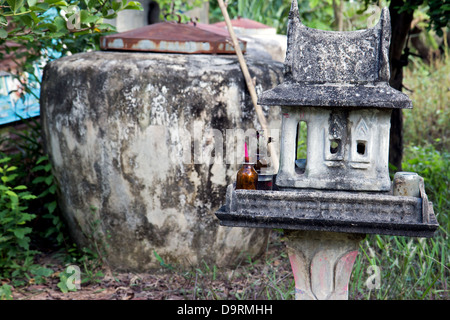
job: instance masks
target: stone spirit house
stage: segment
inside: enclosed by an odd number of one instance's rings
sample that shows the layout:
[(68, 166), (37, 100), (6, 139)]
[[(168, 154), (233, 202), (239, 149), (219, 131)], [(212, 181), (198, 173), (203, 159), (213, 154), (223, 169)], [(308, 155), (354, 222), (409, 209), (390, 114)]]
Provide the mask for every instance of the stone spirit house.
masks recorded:
[[(389, 10), (383, 9), (380, 20), (374, 28), (350, 32), (333, 32), (310, 29), (300, 23), (297, 0), (293, 0), (289, 20), (287, 54), (284, 69), (284, 82), (259, 96), (259, 105), (281, 106), (282, 122), (280, 165), (275, 184), (278, 190), (240, 190), (231, 185), (227, 187), (226, 203), (216, 214), (222, 225), (240, 227), (281, 228), (285, 231), (287, 249), (294, 276), (296, 299), (348, 299), (348, 283), (359, 245), (367, 233), (422, 237), (431, 237), (438, 226), (432, 205), (425, 194), (423, 180), (417, 179), (414, 193), (392, 192), (388, 166), (390, 115), (393, 108), (413, 108), (408, 96), (388, 86), (389, 74), (388, 53), (390, 37)], [(303, 121), (307, 124), (306, 159), (299, 159), (296, 152)], [(394, 183), (402, 188), (406, 185), (397, 178)]]
[[(233, 185), (228, 185), (225, 205), (215, 213), (224, 226), (275, 228), (363, 234), (367, 233), (409, 236), (431, 237), (438, 226), (432, 206), (425, 193), (422, 179), (415, 196), (401, 196), (392, 191), (388, 165), (390, 116), (393, 108), (412, 108), (411, 100), (404, 94), (388, 86), (389, 75), (388, 53), (390, 38), (390, 20), (387, 8), (383, 9), (378, 25), (369, 29), (349, 32), (323, 31), (309, 28), (300, 23), (297, 0), (293, 0), (289, 17), (287, 54), (284, 69), (284, 81), (279, 85), (259, 95), (259, 105), (281, 106), (282, 122), (280, 148), (280, 164), (273, 191), (255, 190), (235, 190)], [(296, 151), (299, 140), (299, 131), (303, 131), (302, 122), (306, 122), (307, 132), (306, 142), (307, 148), (306, 159), (298, 159)]]
[[(300, 22), (296, 1), (294, 1), (289, 19), (287, 56), (285, 61), (284, 82), (273, 89), (265, 92), (259, 98), (259, 105), (282, 106), (283, 119), (280, 168), (276, 182), (279, 188), (304, 188), (375, 191), (389, 191), (391, 184), (388, 167), (390, 115), (393, 108), (412, 108), (412, 103), (406, 95), (390, 87), (389, 80), (390, 75), (388, 54), (390, 37), (390, 22), (387, 8), (383, 9), (380, 20), (376, 26), (370, 29), (347, 32), (325, 31), (308, 28)], [(298, 129), (300, 121), (305, 121), (307, 125), (307, 160), (296, 159)]]

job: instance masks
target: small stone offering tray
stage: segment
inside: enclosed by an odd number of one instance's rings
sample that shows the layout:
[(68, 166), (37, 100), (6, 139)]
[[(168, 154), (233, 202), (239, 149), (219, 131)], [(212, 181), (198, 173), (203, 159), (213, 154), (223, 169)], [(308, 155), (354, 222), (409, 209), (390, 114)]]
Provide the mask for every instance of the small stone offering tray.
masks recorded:
[(222, 226), (261, 228), (278, 228), (296, 230), (309, 230), (354, 233), (395, 235), (400, 236), (431, 237), (439, 226), (434, 213), (432, 204), (428, 199), (422, 188), (421, 197), (395, 196), (388, 192), (359, 192), (308, 190), (282, 190), (278, 191), (252, 190), (236, 190), (232, 184), (227, 187), (226, 204), (215, 213)]

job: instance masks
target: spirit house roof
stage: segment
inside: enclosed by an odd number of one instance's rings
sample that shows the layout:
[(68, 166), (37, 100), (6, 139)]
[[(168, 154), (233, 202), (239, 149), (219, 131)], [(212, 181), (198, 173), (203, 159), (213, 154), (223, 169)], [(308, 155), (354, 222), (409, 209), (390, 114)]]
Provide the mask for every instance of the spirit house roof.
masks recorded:
[(290, 11), (287, 37), (288, 41), (284, 74), (284, 82), (278, 86), (260, 94), (258, 104), (265, 105), (344, 107), (406, 108), (412, 108), (411, 100), (403, 93), (389, 86), (389, 80), (390, 76), (388, 55), (391, 32), (389, 12), (387, 8), (383, 9), (378, 23), (373, 28), (362, 30), (345, 32), (317, 30), (305, 26), (300, 22), (297, 0), (293, 0)]

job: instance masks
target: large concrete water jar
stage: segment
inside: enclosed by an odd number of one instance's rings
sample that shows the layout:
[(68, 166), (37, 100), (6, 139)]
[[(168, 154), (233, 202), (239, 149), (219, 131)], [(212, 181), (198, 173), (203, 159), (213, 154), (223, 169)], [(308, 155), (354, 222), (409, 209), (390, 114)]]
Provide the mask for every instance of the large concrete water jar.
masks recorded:
[[(258, 229), (221, 227), (214, 213), (223, 203), (227, 185), (233, 182), (242, 159), (240, 150), (236, 151), (235, 130), (258, 129), (259, 125), (237, 58), (233, 55), (203, 55), (121, 52), (90, 52), (69, 56), (49, 63), (45, 69), (41, 95), (41, 116), (46, 150), (49, 154), (58, 186), (58, 201), (75, 241), (81, 246), (102, 244), (107, 251), (108, 264), (114, 269), (146, 271), (160, 267), (155, 252), (167, 263), (189, 266), (203, 262), (223, 266), (235, 263), (238, 255), (258, 256), (265, 248), (269, 231)], [(256, 79), (256, 88), (258, 93), (276, 86), (282, 79), (282, 63), (248, 56), (247, 61), (250, 72)], [(276, 135), (281, 126), (278, 108), (265, 110), (272, 136)]]

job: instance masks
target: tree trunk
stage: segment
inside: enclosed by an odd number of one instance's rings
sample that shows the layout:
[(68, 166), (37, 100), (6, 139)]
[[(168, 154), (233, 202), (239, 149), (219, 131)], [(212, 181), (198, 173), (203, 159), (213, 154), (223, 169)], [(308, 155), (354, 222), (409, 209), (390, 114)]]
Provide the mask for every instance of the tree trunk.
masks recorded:
[[(401, 91), (403, 78), (403, 67), (406, 66), (408, 57), (402, 56), (405, 45), (413, 17), (413, 12), (405, 11), (399, 13), (397, 8), (403, 6), (403, 0), (392, 0), (389, 8), (391, 19), (391, 23), (392, 33), (390, 49), (390, 70), (391, 76), (390, 81), (390, 85), (394, 88)], [(390, 142), (389, 157), (389, 162), (397, 168), (397, 171), (401, 171), (402, 166), (403, 142), (402, 128), (403, 126), (402, 109), (394, 109), (391, 118)]]

